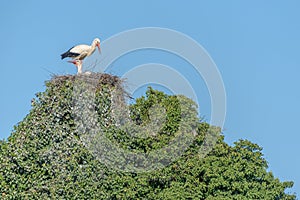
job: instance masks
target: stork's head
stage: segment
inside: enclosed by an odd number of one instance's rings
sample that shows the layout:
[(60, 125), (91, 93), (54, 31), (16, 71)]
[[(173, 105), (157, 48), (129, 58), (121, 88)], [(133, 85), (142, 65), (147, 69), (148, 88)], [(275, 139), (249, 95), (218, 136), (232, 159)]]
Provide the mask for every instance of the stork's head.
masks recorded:
[(101, 53), (100, 43), (100, 39), (99, 38), (95, 38), (93, 41), (93, 45), (97, 46), (99, 53)]

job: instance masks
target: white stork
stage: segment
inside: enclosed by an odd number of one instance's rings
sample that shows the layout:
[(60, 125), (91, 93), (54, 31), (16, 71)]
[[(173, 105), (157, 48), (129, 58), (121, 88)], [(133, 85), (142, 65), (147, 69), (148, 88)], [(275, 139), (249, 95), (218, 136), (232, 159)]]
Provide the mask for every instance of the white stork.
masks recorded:
[(96, 46), (101, 54), (100, 42), (100, 40), (99, 38), (95, 38), (90, 46), (85, 44), (74, 46), (67, 51), (65, 53), (61, 54), (61, 59), (63, 59), (67, 57), (69, 57), (73, 59), (72, 61), (68, 61), (76, 65), (78, 69), (78, 73), (81, 73), (82, 67), (82, 61), (85, 57), (89, 56), (94, 53)]

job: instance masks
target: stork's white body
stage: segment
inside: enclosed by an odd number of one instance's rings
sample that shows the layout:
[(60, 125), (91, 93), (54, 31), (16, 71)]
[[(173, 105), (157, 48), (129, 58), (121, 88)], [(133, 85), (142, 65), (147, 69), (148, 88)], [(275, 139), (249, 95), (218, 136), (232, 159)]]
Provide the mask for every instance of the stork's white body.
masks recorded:
[(96, 48), (94, 45), (94, 47), (92, 46), (81, 44), (83, 45), (78, 45), (72, 48), (71, 51), (72, 52), (77, 53), (80, 55), (76, 57), (74, 57), (72, 58), (78, 60), (82, 60), (86, 57), (89, 56), (94, 53), (94, 52)]

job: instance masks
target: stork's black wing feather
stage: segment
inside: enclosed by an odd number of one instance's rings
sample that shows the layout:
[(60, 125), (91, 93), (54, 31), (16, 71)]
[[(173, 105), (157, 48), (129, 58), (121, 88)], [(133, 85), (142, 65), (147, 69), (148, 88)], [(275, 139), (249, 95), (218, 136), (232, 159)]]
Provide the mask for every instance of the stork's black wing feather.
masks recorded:
[(79, 53), (75, 53), (70, 51), (73, 47), (72, 46), (69, 50), (62, 54), (61, 55), (61, 59), (63, 59), (67, 57), (75, 57), (81, 55)]

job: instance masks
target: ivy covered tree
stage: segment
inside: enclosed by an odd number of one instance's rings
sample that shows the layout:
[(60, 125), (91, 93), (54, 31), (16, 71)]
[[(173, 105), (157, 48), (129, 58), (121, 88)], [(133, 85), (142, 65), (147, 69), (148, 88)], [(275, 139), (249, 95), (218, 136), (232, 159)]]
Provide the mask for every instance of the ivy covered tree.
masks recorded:
[[(126, 94), (122, 87), (122, 82), (118, 77), (105, 74), (92, 74), (88, 75), (55, 77), (50, 81), (46, 82), (46, 91), (37, 94), (37, 99), (33, 102), (31, 111), (17, 126), (7, 141), (0, 141), (0, 191), (1, 199), (271, 199), (296, 199), (295, 194), (287, 194), (285, 190), (293, 186), (293, 182), (282, 182), (267, 171), (268, 165), (261, 152), (262, 148), (246, 140), (237, 141), (232, 147), (226, 144), (218, 127), (213, 127), (198, 119), (195, 105), (191, 100), (181, 96), (171, 96), (149, 88), (145, 97), (137, 98), (135, 104), (129, 105), (129, 112), (130, 124), (123, 122), (123, 128), (132, 129), (148, 126), (151, 120), (154, 105), (158, 105), (164, 108), (166, 117), (161, 128), (155, 133), (146, 130), (143, 137), (133, 136), (118, 127), (114, 117), (112, 97), (116, 97), (115, 89), (121, 92), (117, 95), (118, 105), (126, 106)], [(194, 126), (196, 133), (183, 132), (193, 137), (193, 141), (183, 153), (165, 166), (154, 170), (136, 172), (134, 171), (119, 170), (104, 163), (86, 146), (84, 138), (92, 131), (87, 128), (80, 128), (81, 124), (75, 111), (85, 104), (75, 104), (78, 99), (74, 99), (74, 94), (81, 96), (87, 95), (94, 105), (90, 110), (96, 114), (96, 122), (104, 135), (121, 149), (138, 153), (148, 153), (164, 147), (176, 136), (181, 125), (185, 127)], [(217, 139), (211, 151), (204, 157), (199, 154), (199, 150), (204, 143), (206, 138), (211, 130)], [(91, 99), (84, 91), (91, 90), (93, 95)], [(89, 87), (89, 81), (93, 83), (94, 87)], [(86, 119), (88, 123), (95, 123), (90, 119)]]

